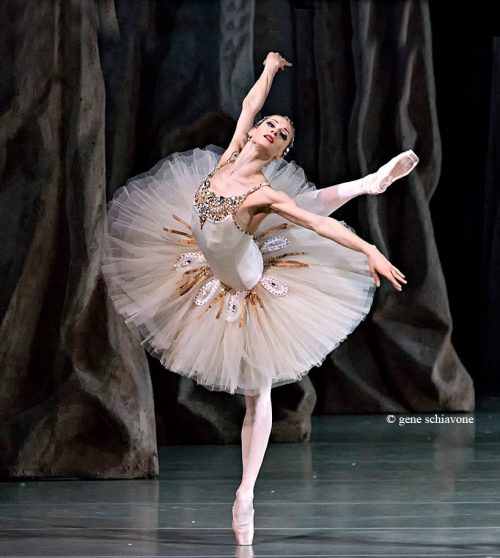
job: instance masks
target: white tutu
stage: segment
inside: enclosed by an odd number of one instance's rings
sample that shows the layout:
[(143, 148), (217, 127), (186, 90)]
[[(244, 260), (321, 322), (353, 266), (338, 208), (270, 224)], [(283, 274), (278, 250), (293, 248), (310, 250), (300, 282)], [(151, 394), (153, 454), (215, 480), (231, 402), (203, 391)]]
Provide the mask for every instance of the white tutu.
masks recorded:
[[(105, 234), (105, 254), (102, 268), (114, 306), (145, 348), (169, 370), (191, 378), (208, 389), (253, 395), (269, 384), (273, 387), (296, 381), (318, 364), (347, 337), (366, 316), (372, 304), (375, 288), (365, 255), (320, 236), (310, 230), (293, 224), (276, 214), (266, 217), (253, 238), (264, 258), (265, 268), (275, 280), (274, 287), (260, 280), (252, 291), (255, 296), (240, 297), (237, 316), (213, 298), (202, 304), (203, 287), (217, 278), (210, 270), (196, 279), (196, 265), (207, 267), (202, 261), (187, 262), (183, 254), (200, 252), (190, 227), (195, 190), (217, 164), (224, 149), (212, 144), (203, 149), (198, 148), (170, 155), (160, 161), (149, 171), (133, 178), (117, 191), (109, 204)], [(315, 187), (297, 164), (280, 159), (264, 168), (263, 173), (273, 188), (285, 191), (304, 207), (314, 210)], [(286, 246), (270, 242), (271, 234), (278, 234), (288, 242)]]

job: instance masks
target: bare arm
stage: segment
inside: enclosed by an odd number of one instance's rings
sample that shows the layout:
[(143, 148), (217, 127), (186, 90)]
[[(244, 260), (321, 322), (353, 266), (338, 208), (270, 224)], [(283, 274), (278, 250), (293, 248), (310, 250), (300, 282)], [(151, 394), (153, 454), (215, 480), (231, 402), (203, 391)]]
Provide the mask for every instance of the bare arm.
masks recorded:
[(284, 192), (273, 190), (269, 187), (264, 187), (269, 200), (269, 208), (283, 217), (297, 224), (314, 231), (319, 235), (339, 243), (346, 247), (363, 253), (367, 256), (370, 269), (377, 285), (380, 286), (379, 273), (389, 279), (397, 290), (401, 290), (401, 286), (398, 281), (405, 283), (404, 275), (383, 256), (375, 246), (365, 241), (334, 218), (316, 214), (298, 206), (294, 200)]
[(264, 104), (270, 91), (274, 77), (279, 69), (283, 70), (285, 66), (289, 66), (293, 65), (278, 54), (279, 53), (270, 52), (264, 61), (264, 69), (261, 75), (250, 90), (243, 101), (243, 105), (247, 105), (253, 109), (256, 115), (260, 111)]
[(279, 69), (284, 69), (284, 65), (292, 65), (277, 53), (270, 52), (263, 63), (265, 67), (261, 75), (251, 89), (242, 102), (242, 109), (236, 125), (236, 128), (230, 143), (226, 150), (221, 157), (220, 161), (225, 161), (232, 155), (234, 151), (241, 151), (246, 143), (248, 134), (252, 127), (255, 117), (261, 109), (270, 91), (274, 77)]
[(270, 197), (272, 200), (270, 207), (272, 211), (293, 222), (314, 231), (319, 235), (339, 243), (349, 248), (363, 253), (368, 256), (374, 246), (368, 243), (352, 232), (343, 225), (337, 220), (333, 218), (316, 214), (300, 207), (296, 203), (292, 198), (285, 193), (280, 191), (273, 191)]

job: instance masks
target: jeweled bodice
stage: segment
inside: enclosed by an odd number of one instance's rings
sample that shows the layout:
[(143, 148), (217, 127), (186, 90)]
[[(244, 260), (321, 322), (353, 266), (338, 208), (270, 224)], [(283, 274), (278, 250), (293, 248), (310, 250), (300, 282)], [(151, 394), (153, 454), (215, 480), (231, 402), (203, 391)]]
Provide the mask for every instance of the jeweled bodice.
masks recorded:
[(247, 194), (229, 196), (227, 197), (216, 194), (210, 190), (210, 182), (208, 176), (201, 184), (196, 191), (194, 197), (194, 205), (199, 216), (201, 229), (209, 218), (212, 222), (218, 222), (223, 220), (230, 215), (234, 216), (235, 212), (247, 196)]
[(239, 290), (249, 289), (255, 285), (262, 275), (263, 267), (263, 259), (258, 246), (253, 239), (253, 234), (245, 230), (235, 219), (235, 214), (237, 210), (249, 194), (268, 183), (264, 182), (252, 187), (244, 194), (228, 196), (217, 195), (210, 188), (210, 178), (219, 167), (216, 167), (200, 184), (194, 194), (191, 228), (197, 243), (211, 267), (222, 282), (234, 289)]

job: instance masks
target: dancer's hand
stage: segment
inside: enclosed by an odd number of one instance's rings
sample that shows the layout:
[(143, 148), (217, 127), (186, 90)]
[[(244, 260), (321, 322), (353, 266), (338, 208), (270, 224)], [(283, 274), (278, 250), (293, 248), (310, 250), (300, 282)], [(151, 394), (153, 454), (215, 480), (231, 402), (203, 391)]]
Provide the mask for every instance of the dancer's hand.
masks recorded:
[(370, 271), (374, 278), (378, 288), (380, 285), (379, 273), (386, 277), (393, 285), (397, 290), (401, 291), (402, 288), (399, 282), (403, 283), (407, 283), (404, 275), (400, 270), (390, 263), (390, 262), (373, 244), (373, 249), (367, 254)]
[(285, 66), (291, 66), (293, 65), (289, 62), (278, 53), (276, 52), (269, 52), (266, 58), (263, 62), (263, 65), (267, 67), (267, 65), (277, 70), (283, 70)]

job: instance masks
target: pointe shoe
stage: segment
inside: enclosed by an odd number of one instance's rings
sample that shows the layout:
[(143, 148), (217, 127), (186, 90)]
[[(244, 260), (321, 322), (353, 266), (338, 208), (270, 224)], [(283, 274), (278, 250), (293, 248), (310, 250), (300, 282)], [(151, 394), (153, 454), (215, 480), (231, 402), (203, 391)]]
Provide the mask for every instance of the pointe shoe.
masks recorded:
[(389, 185), (395, 181), (409, 174), (419, 162), (419, 158), (412, 150), (408, 150), (394, 157), (387, 163), (380, 167), (376, 173), (372, 174), (363, 186), (364, 193), (369, 194), (380, 194), (386, 191)]
[(235, 517), (234, 512), (234, 505), (232, 508), (232, 528), (235, 538), (237, 545), (252, 545), (254, 532), (254, 510), (252, 507), (251, 515), (251, 519), (247, 523), (243, 524), (238, 524)]

